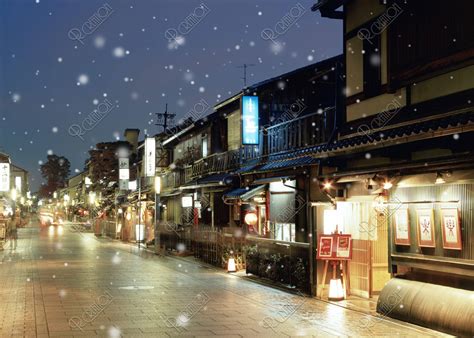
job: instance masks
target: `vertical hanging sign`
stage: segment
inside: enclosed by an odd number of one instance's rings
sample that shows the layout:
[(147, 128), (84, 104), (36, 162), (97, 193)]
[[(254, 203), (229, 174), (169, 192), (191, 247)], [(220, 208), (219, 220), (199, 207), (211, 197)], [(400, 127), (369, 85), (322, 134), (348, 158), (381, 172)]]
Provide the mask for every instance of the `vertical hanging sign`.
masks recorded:
[(0, 163), (0, 191), (3, 192), (8, 192), (10, 189), (10, 164), (8, 163)]
[(146, 138), (145, 141), (145, 176), (148, 177), (153, 177), (155, 176), (156, 166), (156, 143), (155, 138)]
[(259, 145), (259, 113), (258, 96), (243, 96), (242, 99), (242, 145)]
[(119, 189), (122, 190), (128, 190), (129, 186), (129, 159), (127, 158), (119, 158)]

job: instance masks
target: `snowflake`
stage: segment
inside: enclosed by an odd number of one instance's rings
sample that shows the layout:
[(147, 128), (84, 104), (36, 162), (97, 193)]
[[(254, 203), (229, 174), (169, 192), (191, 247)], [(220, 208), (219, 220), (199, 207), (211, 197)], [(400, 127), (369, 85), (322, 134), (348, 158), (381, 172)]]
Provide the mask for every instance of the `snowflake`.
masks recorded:
[(104, 47), (106, 41), (104, 37), (99, 35), (100, 36), (97, 36), (94, 40), (94, 46), (99, 49)]
[(80, 85), (86, 85), (89, 81), (89, 79), (88, 75), (84, 74), (80, 74), (77, 81), (78, 81), (77, 84)]
[(125, 56), (126, 52), (124, 48), (122, 47), (115, 47), (113, 51), (113, 55), (117, 58), (121, 58)]

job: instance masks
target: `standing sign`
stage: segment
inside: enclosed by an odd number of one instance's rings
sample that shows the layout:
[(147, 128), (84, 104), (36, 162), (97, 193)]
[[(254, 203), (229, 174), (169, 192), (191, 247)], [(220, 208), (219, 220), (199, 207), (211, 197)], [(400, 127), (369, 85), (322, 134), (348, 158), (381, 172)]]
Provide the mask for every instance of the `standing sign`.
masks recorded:
[(145, 141), (145, 176), (148, 177), (153, 177), (155, 176), (156, 166), (156, 143), (155, 138), (146, 138)]
[(242, 99), (242, 145), (259, 145), (259, 113), (258, 96), (243, 96)]
[(129, 178), (129, 159), (127, 158), (119, 158), (119, 189), (122, 190), (128, 190)]
[(0, 163), (0, 191), (3, 192), (8, 192), (10, 189), (10, 164), (8, 163)]
[(319, 237), (318, 249), (317, 254), (317, 259), (330, 260), (352, 260), (352, 242), (351, 235), (347, 234), (332, 234), (330, 235), (323, 235)]

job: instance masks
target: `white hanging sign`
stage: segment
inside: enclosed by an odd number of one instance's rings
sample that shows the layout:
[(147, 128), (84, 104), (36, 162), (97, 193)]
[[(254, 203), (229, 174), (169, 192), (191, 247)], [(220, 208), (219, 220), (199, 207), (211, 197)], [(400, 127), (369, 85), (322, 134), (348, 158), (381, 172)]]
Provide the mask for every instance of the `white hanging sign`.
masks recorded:
[(0, 191), (3, 192), (8, 192), (10, 189), (10, 164), (8, 163), (0, 163)]

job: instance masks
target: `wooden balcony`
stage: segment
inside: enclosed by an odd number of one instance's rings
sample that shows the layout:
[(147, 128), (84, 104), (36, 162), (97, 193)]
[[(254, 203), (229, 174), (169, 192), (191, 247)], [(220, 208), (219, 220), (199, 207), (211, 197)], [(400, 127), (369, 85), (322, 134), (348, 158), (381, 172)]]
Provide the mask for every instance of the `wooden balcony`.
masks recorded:
[(164, 190), (169, 190), (178, 188), (180, 186), (185, 183), (184, 178), (184, 171), (181, 169), (176, 169), (178, 170), (171, 171), (167, 173), (162, 176), (162, 180), (161, 182), (163, 191)]
[(323, 111), (317, 112), (289, 120), (261, 130), (259, 145), (253, 146), (244, 146), (239, 149), (213, 154), (207, 157), (199, 159), (184, 167), (184, 180), (186, 183), (196, 178), (206, 175), (231, 171), (237, 169), (242, 165), (249, 161), (259, 159), (263, 162), (267, 156), (281, 152), (290, 151), (314, 145), (317, 145), (328, 142), (334, 126), (334, 109), (328, 109)]
[(270, 127), (266, 129), (266, 146), (263, 150), (265, 155), (269, 155), (281, 152), (293, 150), (309, 146), (322, 144), (328, 141), (334, 126), (334, 109), (328, 109), (322, 111), (299, 117)]
[(188, 182), (197, 177), (211, 174), (224, 172), (238, 168), (240, 161), (239, 150), (233, 150), (225, 152), (213, 154), (207, 157), (198, 160), (193, 163), (185, 168), (185, 181)]

